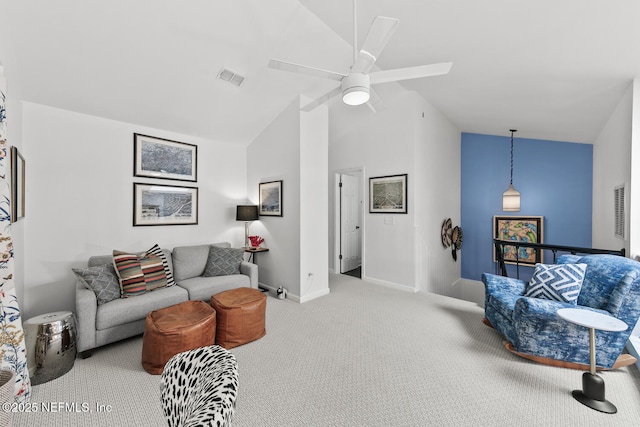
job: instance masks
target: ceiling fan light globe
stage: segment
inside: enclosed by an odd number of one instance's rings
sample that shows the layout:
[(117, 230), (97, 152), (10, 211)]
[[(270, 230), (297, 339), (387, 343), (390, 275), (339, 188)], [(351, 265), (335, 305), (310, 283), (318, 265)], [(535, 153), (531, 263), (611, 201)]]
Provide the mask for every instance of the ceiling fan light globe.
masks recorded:
[(351, 73), (342, 79), (342, 92), (343, 102), (348, 105), (353, 105), (355, 106), (364, 104), (370, 99), (370, 80), (369, 75), (361, 73)]
[(353, 87), (346, 89), (343, 93), (343, 102), (348, 105), (356, 106), (361, 105), (369, 101), (370, 96), (369, 89), (364, 87)]

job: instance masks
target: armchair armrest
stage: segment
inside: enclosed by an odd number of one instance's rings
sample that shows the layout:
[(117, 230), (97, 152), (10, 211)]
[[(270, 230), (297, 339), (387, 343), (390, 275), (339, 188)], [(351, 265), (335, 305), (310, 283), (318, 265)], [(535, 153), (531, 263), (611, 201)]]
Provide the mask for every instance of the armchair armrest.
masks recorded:
[(240, 265), (240, 270), (242, 274), (249, 276), (250, 280), (250, 287), (256, 289), (258, 288), (258, 266), (255, 264), (246, 261), (242, 261)]
[(485, 284), (486, 294), (503, 293), (508, 293), (520, 295), (524, 294), (526, 288), (526, 284), (523, 280), (496, 275), (488, 273), (482, 273), (482, 282)]
[(96, 348), (96, 327), (97, 299), (95, 293), (91, 290), (86, 288), (84, 284), (78, 279), (76, 285), (75, 301), (76, 305), (76, 316), (78, 340), (77, 349), (78, 353)]

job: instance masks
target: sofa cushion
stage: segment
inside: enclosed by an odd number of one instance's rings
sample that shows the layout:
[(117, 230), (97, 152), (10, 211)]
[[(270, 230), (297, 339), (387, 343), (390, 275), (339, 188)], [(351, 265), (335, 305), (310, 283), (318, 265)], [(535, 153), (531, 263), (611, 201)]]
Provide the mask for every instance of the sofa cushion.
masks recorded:
[(206, 277), (196, 277), (178, 282), (177, 285), (187, 290), (189, 295), (189, 300), (202, 300), (209, 301), (211, 296), (215, 294), (223, 291), (240, 287), (250, 287), (250, 277), (243, 274), (239, 274), (237, 275)]
[(243, 260), (244, 252), (244, 248), (221, 248), (212, 245), (209, 249), (208, 257), (203, 275), (205, 277), (220, 276), (240, 274), (240, 265)]
[(152, 290), (168, 286), (166, 270), (168, 267), (166, 262), (163, 258), (159, 247), (155, 245), (143, 254), (130, 253), (116, 250), (113, 251), (113, 261), (115, 269), (120, 279), (122, 294), (124, 298), (140, 295)]
[(173, 266), (174, 280), (178, 282), (195, 277), (203, 276), (208, 257), (210, 246), (223, 247), (230, 247), (230, 244), (226, 242), (212, 244), (187, 246), (181, 246), (173, 248), (171, 255)]
[(96, 329), (101, 330), (125, 324), (145, 318), (149, 312), (188, 300), (188, 292), (184, 289), (178, 286), (166, 287), (131, 298), (120, 298), (103, 305), (98, 308), (96, 315)]
[(96, 294), (97, 304), (101, 305), (119, 298), (121, 292), (119, 279), (112, 263), (91, 267), (87, 267), (83, 269), (72, 268), (72, 270), (83, 283)]
[(558, 301), (569, 303), (575, 305), (579, 296), (584, 278), (587, 264), (557, 264), (549, 265), (537, 263), (535, 269), (534, 273), (525, 291), (525, 296)]

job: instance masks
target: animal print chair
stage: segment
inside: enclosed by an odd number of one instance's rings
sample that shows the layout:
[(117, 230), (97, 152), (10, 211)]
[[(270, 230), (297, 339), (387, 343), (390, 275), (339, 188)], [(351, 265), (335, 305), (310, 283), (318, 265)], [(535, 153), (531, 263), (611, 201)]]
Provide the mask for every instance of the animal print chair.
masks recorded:
[(195, 349), (177, 354), (168, 361), (161, 376), (161, 395), (164, 415), (170, 427), (205, 426), (226, 426), (230, 425), (235, 406), (238, 384), (238, 373), (236, 359), (234, 355), (222, 347), (216, 345)]

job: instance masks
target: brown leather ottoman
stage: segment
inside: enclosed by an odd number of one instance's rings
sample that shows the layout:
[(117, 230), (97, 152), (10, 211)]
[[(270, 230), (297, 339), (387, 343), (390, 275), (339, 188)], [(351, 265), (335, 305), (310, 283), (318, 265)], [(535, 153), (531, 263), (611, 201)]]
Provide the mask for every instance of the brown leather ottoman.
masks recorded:
[(255, 289), (243, 287), (222, 292), (211, 297), (211, 305), (217, 313), (216, 344), (228, 349), (259, 339), (266, 334), (265, 323), (266, 301), (266, 295)]
[(146, 317), (143, 339), (142, 356), (142, 366), (150, 374), (161, 374), (167, 361), (176, 354), (197, 348), (213, 345), (215, 341), (216, 331), (216, 311), (204, 301), (187, 301), (175, 305), (151, 312)]

